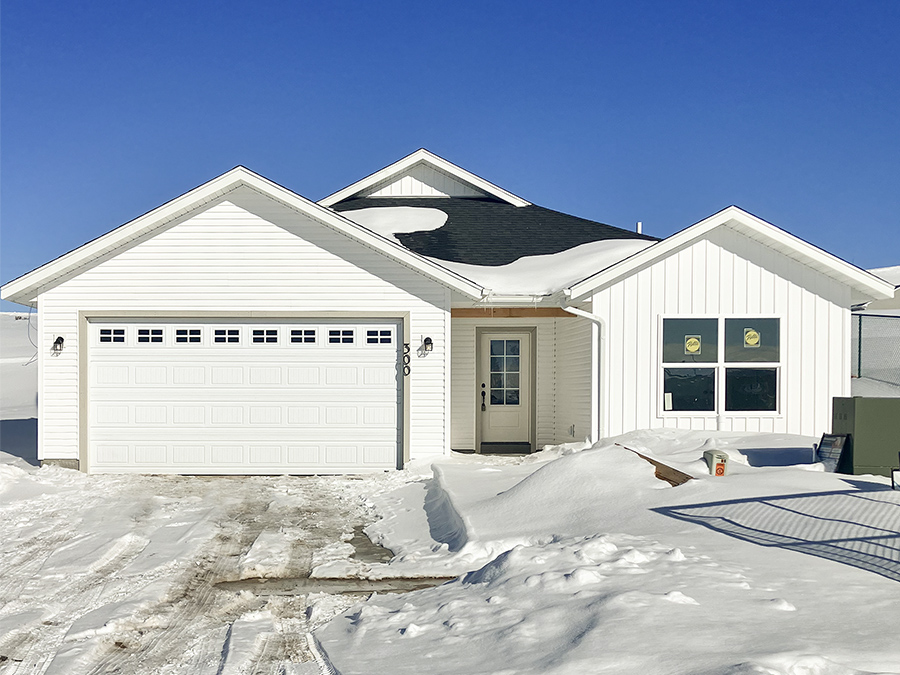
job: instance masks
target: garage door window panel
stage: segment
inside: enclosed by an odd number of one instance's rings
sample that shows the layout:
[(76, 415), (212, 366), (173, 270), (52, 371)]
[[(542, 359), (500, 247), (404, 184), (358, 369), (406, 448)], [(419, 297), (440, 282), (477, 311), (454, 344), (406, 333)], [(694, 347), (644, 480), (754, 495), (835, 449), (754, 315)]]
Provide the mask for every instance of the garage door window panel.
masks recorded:
[(340, 344), (354, 344), (355, 340), (355, 329), (329, 329), (328, 334), (328, 343), (333, 345)]
[(124, 344), (126, 340), (125, 328), (103, 328), (99, 330), (99, 341), (102, 343), (113, 343)]
[(226, 328), (228, 329), (214, 329), (214, 343), (219, 344), (240, 344), (240, 329)]
[(315, 345), (317, 342), (317, 332), (315, 328), (309, 329), (291, 329), (291, 344), (308, 344)]
[(372, 329), (366, 331), (366, 343), (370, 345), (385, 344), (393, 344), (392, 330), (388, 329)]
[(202, 329), (198, 328), (185, 328), (183, 329), (176, 329), (175, 334), (175, 342), (178, 344), (200, 344), (202, 341)]
[(164, 340), (164, 332), (162, 328), (139, 328), (137, 331), (137, 340), (138, 344), (162, 344)]
[(252, 342), (255, 344), (278, 344), (278, 329), (252, 329)]

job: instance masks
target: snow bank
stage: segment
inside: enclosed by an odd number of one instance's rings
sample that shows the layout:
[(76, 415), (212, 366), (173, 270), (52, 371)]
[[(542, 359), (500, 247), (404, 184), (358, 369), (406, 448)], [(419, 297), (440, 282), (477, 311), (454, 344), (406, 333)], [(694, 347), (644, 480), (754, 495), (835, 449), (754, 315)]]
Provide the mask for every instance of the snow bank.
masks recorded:
[[(552, 448), (526, 459), (468, 458), (434, 463), (434, 479), (380, 501), (386, 519), (371, 529), (391, 548), (400, 533), (399, 556), (387, 567), (441, 573), (457, 570), (461, 578), (439, 587), (402, 596), (376, 598), (345, 613), (315, 635), (343, 675), (378, 672), (407, 673), (690, 673), (820, 675), (900, 672), (900, 650), (891, 631), (900, 597), (900, 556), (895, 545), (900, 494), (886, 489), (886, 480), (878, 477), (841, 477), (808, 463), (813, 439), (786, 435), (657, 431), (629, 434), (588, 448)], [(653, 467), (626, 448), (690, 469), (698, 477), (675, 489), (653, 477)], [(713, 446), (733, 458), (734, 473), (724, 478), (709, 477), (701, 453)], [(427, 523), (409, 521), (407, 510), (425, 509)]]

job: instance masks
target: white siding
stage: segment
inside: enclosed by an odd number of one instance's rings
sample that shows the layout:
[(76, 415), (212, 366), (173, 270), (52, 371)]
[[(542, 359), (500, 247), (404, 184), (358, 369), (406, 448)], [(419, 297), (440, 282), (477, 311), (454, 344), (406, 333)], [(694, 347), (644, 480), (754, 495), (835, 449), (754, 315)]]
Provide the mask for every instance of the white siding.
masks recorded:
[(663, 415), (660, 406), (660, 316), (704, 316), (752, 315), (775, 316), (781, 318), (781, 405), (778, 414), (724, 414), (721, 420), (722, 430), (752, 430), (818, 435), (830, 429), (832, 397), (849, 395), (848, 337), (850, 289), (766, 246), (721, 227), (702, 239), (594, 294), (593, 311), (607, 320), (606, 359), (606, 410), (601, 415), (602, 435), (612, 436), (636, 429), (665, 427), (715, 429), (720, 422), (715, 415)]
[[(476, 359), (477, 330), (530, 329), (535, 328), (536, 364), (535, 447), (586, 438), (591, 432), (591, 330), (589, 321), (574, 318), (509, 318), (497, 319), (455, 318), (452, 322), (451, 448), (463, 450), (475, 448), (477, 404)], [(570, 435), (569, 427), (575, 424), (575, 436)]]
[(418, 164), (399, 176), (393, 176), (363, 192), (358, 196), (389, 197), (479, 197), (485, 194), (434, 168), (423, 164)]
[(581, 318), (565, 319), (556, 319), (556, 387), (555, 415), (556, 429), (555, 437), (557, 442), (564, 442), (584, 439), (591, 436), (592, 417), (591, 413), (592, 401), (591, 383), (592, 339), (591, 323)]
[[(41, 384), (40, 449), (42, 459), (76, 459), (79, 455), (79, 335), (78, 312), (93, 313), (139, 312), (159, 315), (201, 313), (222, 315), (279, 314), (377, 313), (401, 318), (408, 312), (412, 363), (408, 390), (410, 450), (413, 457), (443, 454), (449, 445), (445, 436), (446, 400), (445, 374), (449, 355), (446, 343), (449, 297), (444, 287), (342, 235), (245, 187), (224, 200), (40, 295), (41, 345)], [(65, 336), (65, 351), (57, 358), (48, 357), (50, 344), (57, 335)], [(423, 358), (415, 354), (421, 338), (427, 336), (434, 339), (434, 351)]]

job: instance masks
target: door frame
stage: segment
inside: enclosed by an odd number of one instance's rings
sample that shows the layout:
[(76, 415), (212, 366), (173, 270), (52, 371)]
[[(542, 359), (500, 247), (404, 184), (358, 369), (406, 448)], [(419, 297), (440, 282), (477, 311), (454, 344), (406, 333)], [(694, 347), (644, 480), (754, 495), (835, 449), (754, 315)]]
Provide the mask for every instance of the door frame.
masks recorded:
[(481, 454), (483, 416), (480, 409), (481, 405), (480, 390), (482, 359), (482, 338), (484, 334), (529, 334), (531, 342), (531, 352), (528, 364), (531, 370), (529, 386), (530, 403), (529, 438), (529, 443), (532, 453), (535, 449), (536, 433), (536, 407), (537, 397), (536, 393), (537, 373), (537, 325), (528, 326), (502, 325), (493, 326), (484, 325), (475, 327), (475, 380), (472, 384), (474, 394), (475, 436), (475, 454)]

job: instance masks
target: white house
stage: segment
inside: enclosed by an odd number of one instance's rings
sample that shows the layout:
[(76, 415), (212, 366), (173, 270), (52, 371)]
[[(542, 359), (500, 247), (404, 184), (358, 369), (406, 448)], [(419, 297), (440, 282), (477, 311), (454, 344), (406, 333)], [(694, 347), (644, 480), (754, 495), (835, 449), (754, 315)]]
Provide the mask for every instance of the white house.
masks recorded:
[(420, 150), (315, 204), (241, 166), (3, 286), (2, 298), (37, 307), (39, 319), (39, 458), (93, 472), (200, 473), (343, 473), (396, 468), (408, 461), (460, 450), (529, 450), (549, 443), (613, 435), (639, 428), (678, 427), (819, 434), (829, 428), (831, 397), (850, 394), (850, 306), (894, 296), (892, 285), (732, 206), (662, 241), (538, 207), (424, 150)]

